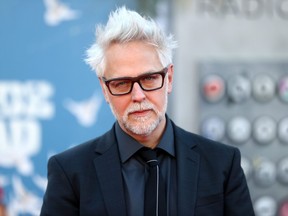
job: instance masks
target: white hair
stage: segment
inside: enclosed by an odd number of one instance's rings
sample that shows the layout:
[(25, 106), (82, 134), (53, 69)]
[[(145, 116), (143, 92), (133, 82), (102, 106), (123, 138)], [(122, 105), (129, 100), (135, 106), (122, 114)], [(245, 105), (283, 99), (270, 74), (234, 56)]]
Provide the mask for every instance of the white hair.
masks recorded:
[(105, 68), (105, 50), (113, 43), (126, 43), (132, 41), (142, 41), (150, 44), (154, 46), (158, 54), (161, 63), (163, 67), (168, 65), (168, 64), (172, 63), (172, 52), (177, 46), (177, 42), (173, 38), (171, 34), (167, 36), (165, 34), (154, 21), (150, 18), (143, 17), (136, 12), (127, 9), (124, 5), (123, 7), (117, 9), (109, 15), (109, 19), (106, 26), (98, 25), (96, 29), (96, 40), (94, 44), (87, 50), (87, 56), (85, 60), (88, 65), (96, 72), (97, 76), (103, 76)]

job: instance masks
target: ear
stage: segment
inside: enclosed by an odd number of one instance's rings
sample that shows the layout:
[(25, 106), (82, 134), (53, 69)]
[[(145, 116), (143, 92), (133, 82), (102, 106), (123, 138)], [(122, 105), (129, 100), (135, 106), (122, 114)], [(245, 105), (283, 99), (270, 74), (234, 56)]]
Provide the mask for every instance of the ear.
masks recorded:
[(172, 91), (173, 83), (174, 69), (174, 65), (172, 64), (171, 63), (168, 67), (168, 73), (167, 71), (168, 79), (168, 93), (169, 95)]
[(107, 87), (103, 81), (99, 76), (98, 79), (100, 83), (101, 88), (104, 96), (107, 103), (109, 104), (108, 90)]

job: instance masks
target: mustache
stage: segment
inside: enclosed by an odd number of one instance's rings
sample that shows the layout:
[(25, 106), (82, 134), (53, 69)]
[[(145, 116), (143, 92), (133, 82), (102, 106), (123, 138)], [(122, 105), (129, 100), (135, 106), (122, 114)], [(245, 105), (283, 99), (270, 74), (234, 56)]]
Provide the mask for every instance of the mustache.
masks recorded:
[(132, 113), (137, 111), (141, 111), (150, 109), (154, 110), (154, 105), (148, 102), (143, 102), (141, 103), (135, 103), (128, 107), (128, 109), (126, 111), (127, 114)]

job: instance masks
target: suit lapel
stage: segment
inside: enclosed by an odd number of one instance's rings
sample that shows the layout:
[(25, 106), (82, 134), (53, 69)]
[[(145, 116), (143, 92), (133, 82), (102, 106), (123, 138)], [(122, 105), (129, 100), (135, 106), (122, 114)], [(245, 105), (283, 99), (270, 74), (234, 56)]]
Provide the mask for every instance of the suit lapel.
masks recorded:
[(194, 215), (194, 210), (195, 210), (197, 190), (199, 169), (199, 161), (200, 157), (198, 153), (196, 153), (193, 149), (196, 143), (192, 143), (193, 139), (191, 139), (191, 135), (189, 135), (181, 129), (174, 126), (175, 134), (175, 141), (177, 162), (178, 190), (178, 215)]
[(127, 215), (126, 212), (126, 207), (122, 176), (121, 169), (121, 162), (119, 156), (117, 145), (115, 138), (114, 130), (111, 131), (105, 136), (103, 140), (101, 140), (96, 150), (98, 156), (94, 160), (94, 164), (99, 181), (108, 215), (113, 216), (123, 216)]

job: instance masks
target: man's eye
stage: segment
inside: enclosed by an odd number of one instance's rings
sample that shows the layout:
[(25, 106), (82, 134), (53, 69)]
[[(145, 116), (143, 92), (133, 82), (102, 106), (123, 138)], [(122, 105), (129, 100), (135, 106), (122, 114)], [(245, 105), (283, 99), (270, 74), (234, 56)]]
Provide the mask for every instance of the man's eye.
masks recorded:
[(151, 81), (155, 80), (159, 78), (159, 75), (154, 75), (156, 74), (152, 75), (148, 75), (144, 77), (143, 76), (143, 80), (147, 81)]
[(111, 85), (115, 88), (125, 87), (125, 86), (129, 85), (129, 81), (125, 80), (120, 80), (122, 81), (117, 81), (111, 82)]

